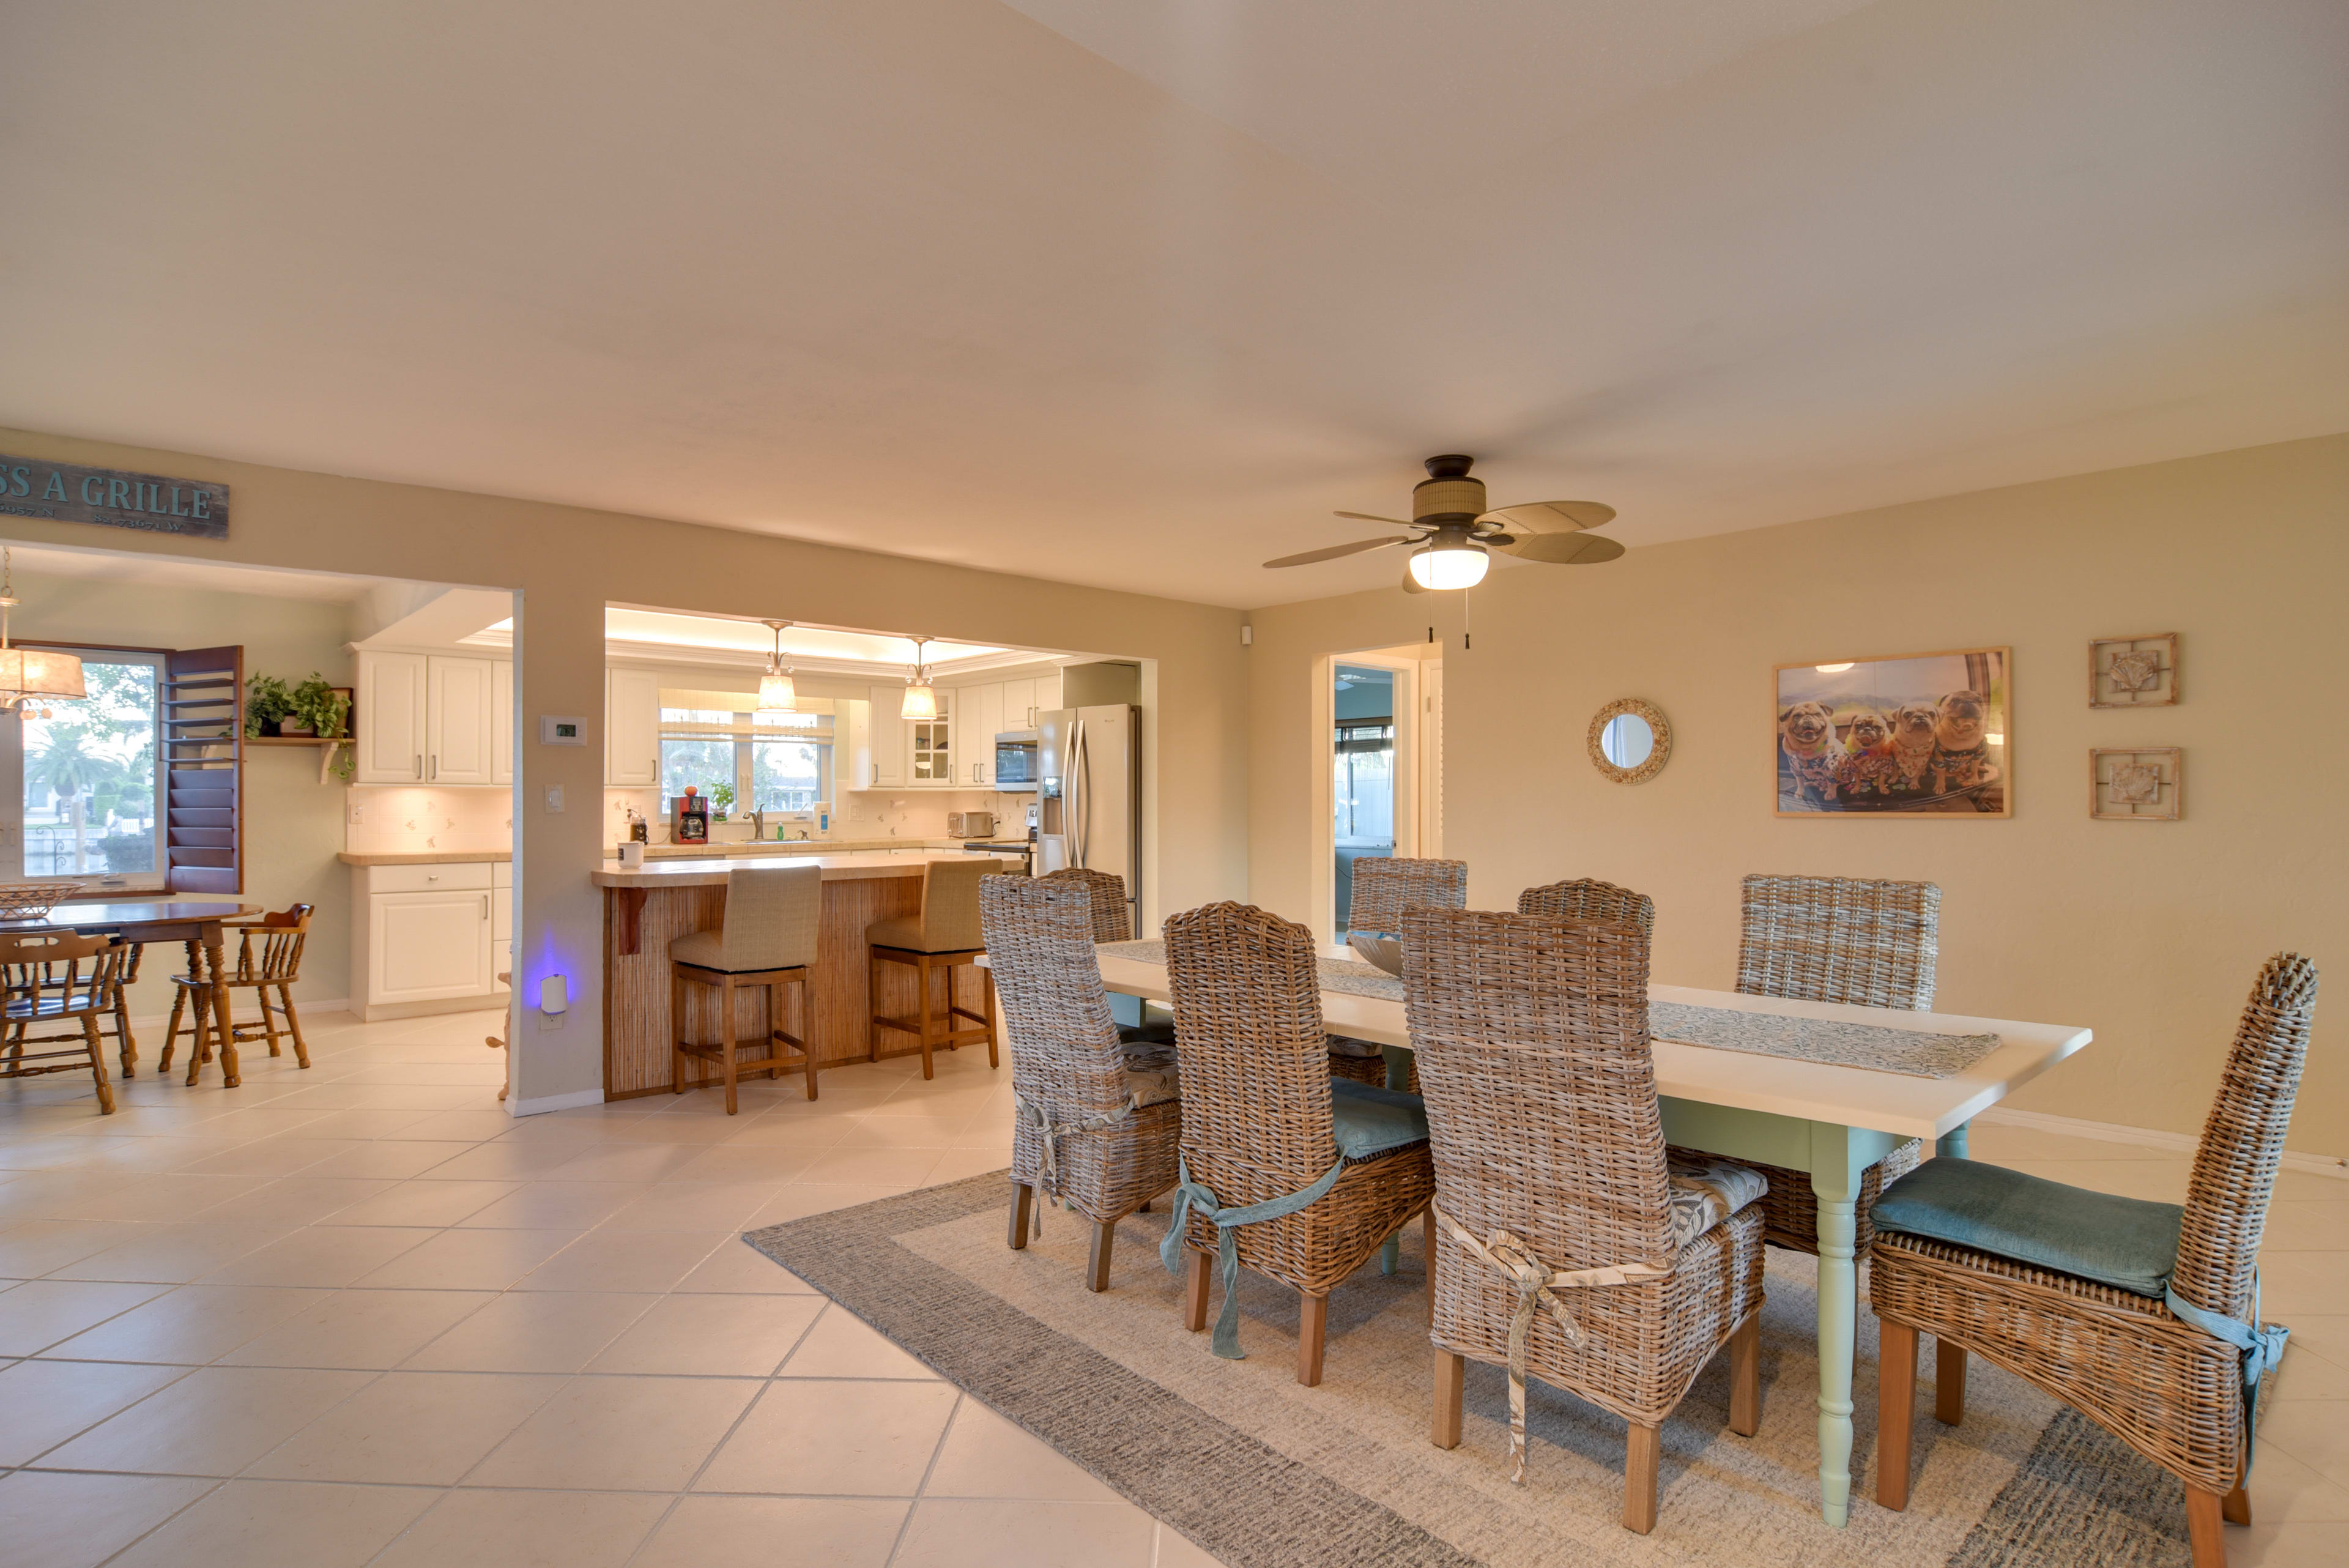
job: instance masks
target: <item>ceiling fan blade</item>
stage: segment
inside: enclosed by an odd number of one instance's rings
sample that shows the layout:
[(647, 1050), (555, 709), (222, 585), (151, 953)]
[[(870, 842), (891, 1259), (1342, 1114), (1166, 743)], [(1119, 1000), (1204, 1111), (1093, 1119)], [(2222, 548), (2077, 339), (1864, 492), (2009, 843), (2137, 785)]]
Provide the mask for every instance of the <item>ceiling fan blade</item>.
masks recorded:
[(1415, 527), (1420, 525), (1404, 520), (1348, 511), (1334, 511), (1332, 515), (1341, 518), (1383, 524), (1405, 527)]
[(1519, 558), (1552, 564), (1578, 565), (1599, 564), (1616, 559), (1625, 554), (1625, 546), (1619, 541), (1601, 535), (1581, 533), (1552, 533), (1520, 535), (1508, 545), (1495, 546)]
[(1379, 538), (1353, 542), (1302, 553), (1266, 562), (1264, 566), (1268, 568), (1301, 566), (1411, 542), (1408, 538)]
[(1420, 584), (1413, 576), (1407, 568), (1402, 577), (1402, 587), (1408, 594), (1422, 594), (1431, 591)]
[(1604, 526), (1617, 516), (1615, 510), (1602, 504), (1584, 501), (1546, 501), (1514, 505), (1487, 512), (1477, 519), (1479, 524), (1491, 523), (1511, 533), (1532, 534), (1568, 532)]

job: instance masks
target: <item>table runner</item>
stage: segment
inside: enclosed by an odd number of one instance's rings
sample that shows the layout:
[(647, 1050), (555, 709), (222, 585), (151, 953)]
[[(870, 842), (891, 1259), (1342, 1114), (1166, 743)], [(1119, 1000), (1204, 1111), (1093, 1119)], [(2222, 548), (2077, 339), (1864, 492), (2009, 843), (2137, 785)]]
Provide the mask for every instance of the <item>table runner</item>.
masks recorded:
[[(1939, 1079), (1958, 1075), (2002, 1044), (1996, 1033), (1954, 1034), (1913, 1032), (1874, 1024), (1653, 1001), (1650, 1009), (1651, 1032), (1656, 1038), (1708, 1047)], [(1402, 981), (1367, 964), (1318, 958), (1319, 984), (1325, 990), (1402, 1002), (1405, 995)], [(1164, 964), (1164, 941), (1146, 940), (1101, 945), (1101, 955)]]

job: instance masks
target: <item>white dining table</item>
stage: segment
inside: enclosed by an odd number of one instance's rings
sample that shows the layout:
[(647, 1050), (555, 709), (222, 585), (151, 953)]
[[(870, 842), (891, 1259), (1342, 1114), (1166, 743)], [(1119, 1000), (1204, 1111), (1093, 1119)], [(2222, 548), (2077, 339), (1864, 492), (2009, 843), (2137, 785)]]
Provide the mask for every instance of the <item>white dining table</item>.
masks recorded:
[[(1863, 1171), (1909, 1137), (1931, 1139), (1941, 1155), (1963, 1158), (1969, 1120), (2093, 1041), (2092, 1030), (2079, 1026), (1785, 1000), (1677, 986), (1651, 985), (1651, 1001), (1764, 1014), (1843, 1021), (1924, 1033), (1998, 1035), (1999, 1046), (1952, 1077), (1934, 1078), (1661, 1040), (1653, 1052), (1665, 1137), (1673, 1144), (1807, 1172), (1818, 1203), (1817, 1422), (1822, 1517), (1836, 1527), (1847, 1522), (1851, 1488), (1853, 1364), (1857, 1325), (1856, 1200)], [(1411, 1044), (1402, 1001), (1325, 989), (1319, 995), (1327, 1031), (1388, 1047), (1392, 1080)], [(1163, 1003), (1172, 1002), (1164, 964), (1104, 952), (1100, 962), (1103, 983), (1112, 992)], [(1351, 961), (1350, 950), (1335, 949), (1327, 956)]]

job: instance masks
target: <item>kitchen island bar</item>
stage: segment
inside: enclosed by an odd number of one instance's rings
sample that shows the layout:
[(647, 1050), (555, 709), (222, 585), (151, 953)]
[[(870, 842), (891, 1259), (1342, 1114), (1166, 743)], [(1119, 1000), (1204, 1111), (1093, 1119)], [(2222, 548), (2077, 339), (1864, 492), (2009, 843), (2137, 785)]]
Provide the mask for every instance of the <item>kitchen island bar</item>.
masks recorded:
[[(668, 946), (678, 936), (722, 925), (730, 874), (736, 869), (782, 870), (812, 862), (823, 870), (819, 955), (802, 1000), (786, 1005), (805, 1014), (784, 1021), (786, 1030), (810, 1042), (820, 1067), (875, 1057), (873, 986), (880, 987), (880, 1012), (909, 1017), (917, 1006), (911, 971), (899, 965), (873, 965), (864, 932), (877, 920), (919, 913), (924, 867), (933, 861), (968, 862), (969, 854), (953, 850), (911, 849), (781, 857), (667, 859), (627, 870), (608, 860), (590, 878), (603, 893), (605, 1087), (607, 1101), (668, 1090), (671, 1075), (671, 995)], [(745, 1072), (770, 1060), (767, 991), (752, 987), (737, 994), (737, 1027)], [(719, 1036), (718, 1000), (714, 989), (689, 987), (687, 1001), (688, 1039), (707, 1042)], [(984, 972), (965, 970), (957, 1000), (978, 1011)], [(910, 1036), (889, 1035), (879, 1056), (915, 1054), (920, 1047)], [(1018, 872), (1016, 862), (1003, 860), (1006, 872)]]

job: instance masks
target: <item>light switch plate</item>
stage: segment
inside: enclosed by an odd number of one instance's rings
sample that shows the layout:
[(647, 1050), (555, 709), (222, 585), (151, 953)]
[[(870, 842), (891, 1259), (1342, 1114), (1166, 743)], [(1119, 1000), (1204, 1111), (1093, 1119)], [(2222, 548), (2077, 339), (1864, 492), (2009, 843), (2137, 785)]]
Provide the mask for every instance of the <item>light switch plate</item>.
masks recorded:
[(558, 814), (564, 811), (564, 785), (559, 784), (546, 786), (544, 792), (545, 810), (550, 813)]

